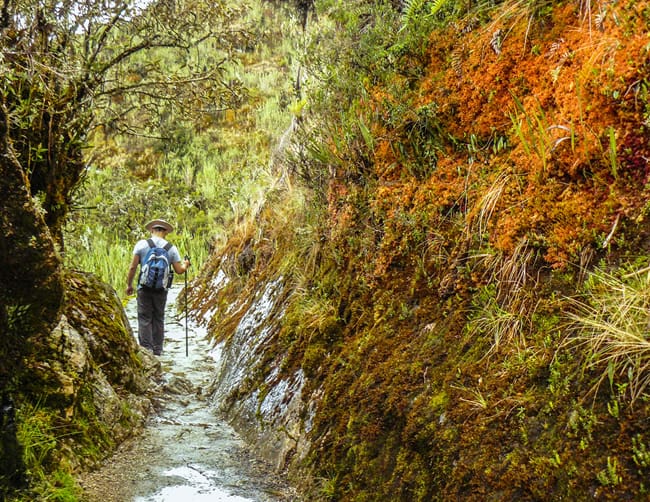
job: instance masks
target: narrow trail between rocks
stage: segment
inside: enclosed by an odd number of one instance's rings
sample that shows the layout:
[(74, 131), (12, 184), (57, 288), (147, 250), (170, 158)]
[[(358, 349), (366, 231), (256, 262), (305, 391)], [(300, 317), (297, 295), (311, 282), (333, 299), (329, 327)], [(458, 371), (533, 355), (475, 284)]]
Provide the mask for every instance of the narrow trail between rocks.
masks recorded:
[[(189, 352), (186, 357), (186, 336), (185, 319), (174, 316), (176, 299), (181, 288), (175, 285), (169, 292), (167, 305), (164, 353), (160, 358), (164, 374), (158, 397), (154, 402), (156, 411), (149, 418), (142, 434), (123, 444), (113, 456), (98, 470), (83, 476), (80, 482), (84, 489), (86, 502), (263, 502), (295, 500), (295, 496), (285, 482), (267, 465), (258, 459), (230, 426), (217, 416), (206, 395), (217, 364), (209, 342), (205, 338), (205, 330), (190, 321), (188, 325)], [(135, 333), (137, 333), (136, 305), (133, 299), (127, 306), (127, 314)]]

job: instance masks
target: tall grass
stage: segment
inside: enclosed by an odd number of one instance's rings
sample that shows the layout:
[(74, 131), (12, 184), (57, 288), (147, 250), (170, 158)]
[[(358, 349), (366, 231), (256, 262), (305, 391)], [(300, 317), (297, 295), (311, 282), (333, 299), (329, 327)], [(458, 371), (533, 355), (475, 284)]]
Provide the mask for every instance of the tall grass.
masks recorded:
[(490, 355), (502, 351), (514, 353), (521, 353), (527, 349), (527, 337), (532, 333), (533, 327), (532, 319), (537, 308), (535, 297), (531, 292), (536, 288), (536, 280), (531, 276), (530, 269), (534, 267), (535, 253), (523, 238), (509, 257), (488, 250), (474, 258), (482, 265), (476, 269), (484, 270), (487, 285), (474, 299), (471, 320), (467, 326), (470, 331), (486, 337), (490, 340), (490, 347), (486, 355)]
[(49, 413), (38, 404), (34, 405), (24, 405), (17, 412), (17, 438), (23, 448), (23, 461), (31, 482), (31, 491), (29, 500), (49, 500), (65, 502), (74, 502), (78, 500), (81, 491), (70, 474), (61, 469), (52, 472), (52, 468), (56, 463), (56, 454), (61, 445), (58, 443), (71, 433), (66, 434), (54, 424), (56, 416)]
[(616, 135), (616, 129), (611, 125), (608, 129), (609, 147), (608, 151), (610, 163), (610, 167), (612, 176), (616, 179), (618, 178), (617, 148)]
[[(538, 177), (540, 180), (546, 175), (548, 158), (548, 154), (551, 150), (552, 140), (549, 134), (549, 124), (545, 113), (540, 103), (537, 103), (538, 112), (534, 113), (527, 112), (524, 105), (514, 93), (512, 93), (513, 100), (518, 114), (511, 113), (510, 117), (515, 134), (519, 139), (527, 155), (533, 153), (538, 157), (542, 164), (542, 171)], [(523, 121), (518, 117), (523, 115)], [(525, 121), (526, 128), (523, 127)]]
[[(125, 293), (128, 268), (132, 258), (132, 252), (135, 242), (122, 239), (114, 233), (107, 233), (99, 229), (88, 231), (83, 246), (74, 246), (74, 252), (66, 254), (65, 264), (70, 268), (91, 272), (95, 274), (103, 281), (111, 285), (122, 297)], [(194, 265), (188, 271), (188, 278), (192, 278), (198, 271), (200, 264), (204, 263), (208, 256), (208, 243), (203, 239), (187, 234), (170, 234), (167, 239), (177, 246), (181, 257), (188, 255)], [(142, 238), (148, 238), (148, 233), (143, 231)], [(175, 280), (180, 279), (175, 274)]]

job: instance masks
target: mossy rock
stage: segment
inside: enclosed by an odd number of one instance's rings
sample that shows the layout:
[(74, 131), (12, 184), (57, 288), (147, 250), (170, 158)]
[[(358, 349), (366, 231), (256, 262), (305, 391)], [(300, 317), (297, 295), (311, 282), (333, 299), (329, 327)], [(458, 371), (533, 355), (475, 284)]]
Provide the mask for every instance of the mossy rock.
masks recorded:
[[(13, 382), (13, 396), (17, 407), (16, 435), (24, 452), (25, 468), (39, 484), (48, 483), (49, 475), (62, 470), (69, 473), (94, 465), (112, 452), (116, 446), (139, 430), (151, 408), (150, 400), (147, 396), (151, 380), (159, 376), (160, 365), (152, 364), (149, 357), (138, 346), (120, 300), (114, 290), (91, 274), (69, 271), (64, 274), (66, 291), (64, 305), (57, 325), (50, 333), (29, 336), (22, 350), (22, 365)], [(53, 446), (46, 455), (35, 454), (41, 447), (43, 437)]]

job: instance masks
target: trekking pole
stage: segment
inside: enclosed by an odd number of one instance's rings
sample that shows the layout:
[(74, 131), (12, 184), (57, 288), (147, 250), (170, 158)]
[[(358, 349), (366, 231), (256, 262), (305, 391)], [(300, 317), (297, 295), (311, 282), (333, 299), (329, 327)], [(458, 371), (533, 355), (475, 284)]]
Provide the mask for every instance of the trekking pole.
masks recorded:
[[(185, 277), (185, 330), (186, 352), (186, 357), (188, 357), (189, 350), (188, 348), (189, 344), (188, 339), (188, 287), (187, 272), (187, 268), (184, 273)], [(185, 260), (189, 260), (189, 256), (185, 256)]]

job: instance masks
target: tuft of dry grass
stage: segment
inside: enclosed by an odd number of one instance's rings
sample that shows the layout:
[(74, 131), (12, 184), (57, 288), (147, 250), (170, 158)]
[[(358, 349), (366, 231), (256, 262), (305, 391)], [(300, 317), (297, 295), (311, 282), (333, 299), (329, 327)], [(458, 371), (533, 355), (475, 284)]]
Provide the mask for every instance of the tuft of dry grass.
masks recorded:
[(573, 334), (564, 345), (572, 345), (586, 350), (585, 369), (600, 371), (600, 376), (591, 390), (595, 393), (604, 381), (608, 381), (612, 389), (616, 383), (619, 390), (626, 389), (629, 399), (633, 402), (646, 394), (650, 379), (650, 274), (643, 274), (641, 270), (620, 278), (597, 268), (587, 280), (588, 290), (583, 299), (574, 298), (570, 300), (574, 310), (568, 314), (573, 328)]
[(527, 349), (527, 337), (532, 328), (532, 315), (536, 311), (538, 302), (529, 290), (535, 290), (536, 278), (530, 273), (536, 255), (526, 239), (521, 239), (511, 255), (489, 252), (474, 257), (481, 263), (477, 268), (484, 269), (483, 281), (490, 286), (490, 293), (478, 298), (475, 304), (475, 312), (469, 327), (472, 331), (491, 337), (491, 346), (486, 356), (505, 350), (519, 353)]

